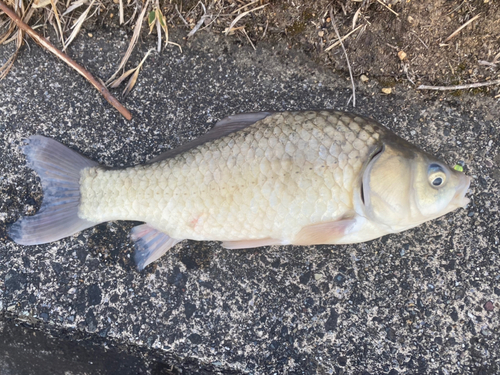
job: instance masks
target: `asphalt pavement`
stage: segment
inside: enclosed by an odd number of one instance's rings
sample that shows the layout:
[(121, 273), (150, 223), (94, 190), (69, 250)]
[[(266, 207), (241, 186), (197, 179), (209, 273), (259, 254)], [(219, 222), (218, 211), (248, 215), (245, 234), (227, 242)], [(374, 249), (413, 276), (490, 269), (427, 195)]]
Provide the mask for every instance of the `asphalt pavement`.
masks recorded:
[[(115, 374), (211, 373), (230, 374), (496, 374), (500, 372), (500, 256), (499, 252), (500, 102), (485, 95), (419, 92), (407, 82), (396, 83), (390, 95), (382, 94), (383, 85), (373, 78), (366, 82), (356, 79), (356, 108), (352, 108), (349, 75), (338, 74), (314, 63), (309, 56), (281, 45), (258, 44), (257, 51), (229, 37), (200, 32), (189, 42), (174, 33), (171, 39), (182, 44), (182, 53), (175, 45), (148, 57), (133, 93), (122, 99), (119, 90), (113, 91), (135, 117), (127, 122), (82, 77), (28, 39), (30, 48), (24, 47), (12, 72), (0, 84), (0, 373), (5, 374)], [(49, 136), (106, 166), (119, 167), (143, 163), (164, 151), (204, 134), (219, 120), (231, 114), (270, 110), (297, 110), (324, 108), (348, 110), (376, 119), (402, 137), (453, 165), (460, 161), (473, 180), (469, 195), (471, 205), (409, 231), (357, 245), (299, 247), (289, 246), (227, 251), (216, 242), (183, 241), (154, 265), (139, 273), (133, 265), (133, 245), (127, 234), (136, 223), (108, 222), (52, 244), (28, 247), (17, 245), (8, 238), (5, 229), (22, 215), (34, 214), (42, 202), (41, 186), (34, 172), (27, 168), (20, 147), (24, 138), (36, 133)], [(102, 27), (81, 33), (69, 49), (69, 55), (103, 80), (109, 78), (127, 47), (129, 35), (116, 28)], [(156, 47), (154, 35), (141, 40), (131, 60), (138, 63), (148, 49)], [(45, 354), (36, 369), (26, 367), (26, 358), (32, 358)], [(1, 49), (0, 62), (4, 61), (10, 51)]]

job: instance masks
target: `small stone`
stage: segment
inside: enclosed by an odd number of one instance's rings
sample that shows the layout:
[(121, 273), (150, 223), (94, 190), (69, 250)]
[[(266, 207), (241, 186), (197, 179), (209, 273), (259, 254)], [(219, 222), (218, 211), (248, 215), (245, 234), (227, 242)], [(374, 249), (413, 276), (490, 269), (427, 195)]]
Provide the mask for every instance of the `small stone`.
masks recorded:
[(280, 345), (278, 341), (274, 340), (273, 340), (269, 346), (270, 349), (274, 351), (277, 349), (278, 349), (279, 345)]
[(324, 275), (320, 274), (316, 273), (315, 275), (314, 273), (314, 278), (316, 281), (320, 280), (323, 276)]
[(200, 335), (196, 333), (192, 333), (188, 338), (189, 339), (191, 343), (196, 345), (201, 343), (202, 341), (202, 337)]
[(87, 295), (88, 301), (89, 306), (92, 306), (100, 304), (102, 299), (102, 294), (101, 290), (97, 284), (93, 284), (88, 287), (87, 291)]
[(345, 276), (342, 274), (341, 273), (337, 274), (334, 278), (334, 281), (338, 284), (343, 284), (345, 280)]
[(338, 321), (339, 316), (335, 309), (331, 307), (330, 311), (330, 315), (328, 319), (325, 323), (325, 331), (333, 331), (336, 329)]
[(398, 56), (402, 62), (407, 56), (407, 54), (403, 51), (399, 51), (398, 54)]
[(414, 22), (414, 18), (412, 16), (408, 16), (407, 20), (408, 20), (409, 23), (413, 23)]
[(487, 301), (484, 306), (484, 309), (488, 311), (493, 311), (494, 307), (494, 306), (492, 302), (493, 301)]
[(14, 311), (16, 307), (16, 305), (11, 305), (7, 307), (7, 311)]
[(321, 37), (325, 36), (324, 35), (324, 30), (323, 32), (322, 30), (318, 32), (318, 36)]
[(346, 366), (347, 362), (347, 357), (343, 356), (342, 356), (338, 358), (338, 364), (341, 366)]
[(91, 39), (93, 36), (93, 34), (92, 33), (88, 33), (88, 35)]
[(487, 337), (492, 335), (492, 333), (489, 329), (485, 328), (483, 328), (482, 330), (481, 328), (481, 333), (482, 335)]
[(392, 88), (382, 88), (382, 91), (383, 93), (388, 95), (392, 93)]
[(363, 74), (363, 75), (360, 76), (361, 81), (364, 82), (365, 82), (369, 81), (369, 78), (367, 76)]

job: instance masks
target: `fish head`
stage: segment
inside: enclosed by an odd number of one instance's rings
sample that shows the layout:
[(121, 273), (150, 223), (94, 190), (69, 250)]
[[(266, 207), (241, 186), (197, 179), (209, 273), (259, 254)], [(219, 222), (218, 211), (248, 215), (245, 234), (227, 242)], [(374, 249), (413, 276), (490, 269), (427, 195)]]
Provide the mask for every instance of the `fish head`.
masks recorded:
[(460, 207), (464, 207), (469, 203), (469, 199), (465, 197), (471, 180), (468, 176), (449, 167), (442, 161), (416, 148), (408, 143), (397, 141), (382, 143), (378, 148), (374, 150), (363, 172), (361, 191), (365, 214), (371, 221), (377, 222), (386, 227), (387, 232), (397, 232), (414, 227), (426, 221), (439, 217)]

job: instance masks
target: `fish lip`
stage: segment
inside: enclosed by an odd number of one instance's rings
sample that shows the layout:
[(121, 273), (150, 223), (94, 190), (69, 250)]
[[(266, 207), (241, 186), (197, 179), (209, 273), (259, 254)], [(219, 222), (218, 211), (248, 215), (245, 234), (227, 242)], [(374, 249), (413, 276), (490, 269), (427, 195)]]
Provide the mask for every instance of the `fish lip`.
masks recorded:
[(457, 191), (455, 195), (454, 200), (456, 202), (457, 206), (464, 208), (470, 203), (470, 199), (464, 196), (467, 194), (472, 179), (471, 177), (464, 175), (461, 176), (461, 181), (457, 189)]

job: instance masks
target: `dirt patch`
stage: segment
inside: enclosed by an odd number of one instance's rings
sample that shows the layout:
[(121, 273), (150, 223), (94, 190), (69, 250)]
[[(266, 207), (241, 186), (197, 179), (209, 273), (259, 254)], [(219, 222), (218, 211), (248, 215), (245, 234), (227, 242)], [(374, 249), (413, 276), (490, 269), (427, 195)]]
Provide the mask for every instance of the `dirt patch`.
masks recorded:
[[(322, 65), (345, 72), (348, 67), (341, 47), (328, 48), (338, 40), (333, 28), (330, 16), (331, 9), (340, 34), (344, 36), (355, 30), (344, 42), (354, 77), (375, 78), (385, 87), (391, 87), (398, 83), (442, 85), (446, 86), (482, 82), (500, 78), (500, 4), (493, 0), (437, 0), (433, 1), (391, 0), (337, 0), (333, 1), (321, 0), (314, 1), (304, 0), (252, 0), (198, 1), (166, 1), (149, 4), (152, 10), (157, 4), (163, 13), (169, 28), (185, 30), (185, 40), (192, 29), (199, 27), (198, 33), (209, 31), (222, 34), (240, 14), (250, 11), (235, 23), (228, 37), (237, 43), (258, 48), (259, 44), (266, 43), (304, 51)], [(96, 27), (107, 26), (130, 30), (135, 21), (126, 25), (120, 25), (118, 19), (119, 2), (104, 1), (98, 13), (84, 22), (82, 30), (91, 30)], [(50, 16), (50, 3), (46, 8), (38, 9), (32, 18), (33, 24), (45, 22), (45, 27), (56, 28), (55, 18)], [(137, 1), (125, 7), (125, 21), (133, 15), (137, 16), (143, 4)], [(500, 89), (497, 85), (471, 90), (472, 94), (483, 93), (499, 97)], [(69, 27), (84, 9), (66, 15), (66, 38), (71, 33)], [(143, 26), (144, 38), (148, 30), (146, 19)], [(451, 38), (448, 37), (465, 24), (464, 28)]]
[[(344, 41), (354, 76), (365, 75), (378, 78), (382, 83), (389, 87), (400, 81), (429, 84), (450, 85), (479, 82), (498, 78), (500, 65), (500, 7), (498, 2), (489, 1), (437, 0), (425, 1), (386, 2), (396, 14), (376, 1), (364, 2), (334, 2), (333, 11), (341, 37), (346, 35), (357, 27), (362, 26)], [(318, 62), (342, 71), (347, 71), (346, 59), (340, 46), (325, 52), (337, 39), (329, 17), (330, 1), (274, 1), (261, 16), (262, 20), (254, 19), (254, 24), (249, 23), (250, 35), (255, 41), (262, 37), (257, 31), (268, 25), (266, 38), (276, 43), (286, 43), (290, 48), (298, 47), (313, 55)], [(477, 15), (480, 16), (447, 42), (446, 39), (460, 27)], [(402, 50), (406, 56), (403, 60), (399, 54)], [(487, 93), (490, 89), (475, 90)], [(498, 94), (498, 87), (492, 92)]]

